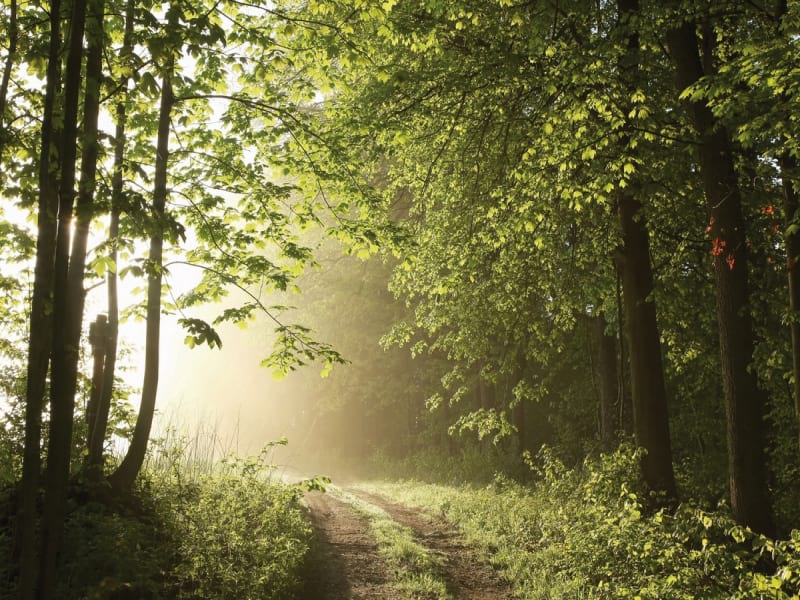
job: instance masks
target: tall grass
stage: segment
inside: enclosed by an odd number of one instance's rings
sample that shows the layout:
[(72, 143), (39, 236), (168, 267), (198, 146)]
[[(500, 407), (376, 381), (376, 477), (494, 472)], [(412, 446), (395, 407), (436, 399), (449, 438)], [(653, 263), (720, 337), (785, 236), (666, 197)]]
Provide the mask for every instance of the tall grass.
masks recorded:
[(189, 433), (171, 425), (152, 441), (147, 460), (133, 493), (122, 497), (78, 491), (66, 525), (67, 550), (60, 565), (58, 597), (62, 599), (124, 597), (148, 598), (241, 599), (289, 600), (300, 588), (301, 574), (310, 542), (311, 528), (300, 502), (303, 490), (300, 485), (284, 485), (274, 475), (273, 450), (286, 440), (269, 443), (255, 456), (241, 458), (232, 453), (237, 444), (236, 436), (222, 437), (215, 428), (199, 426)]

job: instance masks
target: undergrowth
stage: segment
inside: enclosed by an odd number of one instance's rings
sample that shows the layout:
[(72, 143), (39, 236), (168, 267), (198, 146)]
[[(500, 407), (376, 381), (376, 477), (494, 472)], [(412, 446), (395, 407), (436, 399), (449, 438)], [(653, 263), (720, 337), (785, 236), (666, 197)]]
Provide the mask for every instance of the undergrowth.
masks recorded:
[[(202, 469), (186, 468), (182, 446), (158, 446), (131, 495), (114, 495), (104, 484), (94, 490), (83, 482), (73, 488), (64, 535), (64, 550), (59, 564), (57, 598), (65, 600), (115, 598), (158, 599), (162, 598), (284, 600), (293, 598), (299, 588), (312, 530), (299, 501), (304, 489), (299, 485), (288, 486), (271, 479), (270, 446), (257, 456), (246, 459), (231, 457)], [(0, 531), (0, 558), (9, 554), (10, 537)], [(0, 597), (14, 597), (13, 587)]]
[(531, 599), (593, 598), (670, 599), (767, 599), (786, 600), (800, 598), (800, 531), (794, 531), (789, 539), (775, 541), (738, 526), (723, 508), (711, 513), (685, 503), (672, 510), (654, 510), (638, 479), (640, 451), (624, 448), (613, 454), (585, 462), (580, 468), (570, 469), (545, 450), (533, 465), (538, 478), (535, 485), (523, 485), (500, 476), (487, 487), (434, 485), (410, 481), (364, 484), (364, 488), (437, 513), (459, 526), (470, 542), (476, 545), (513, 585), (516, 597)]
[(300, 505), (301, 486), (288, 486), (268, 480), (272, 470), (268, 462), (268, 450), (259, 456), (247, 459), (232, 458), (222, 462), (221, 467), (190, 482), (180, 481), (180, 472), (170, 475), (154, 487), (164, 490), (161, 501), (171, 507), (172, 529), (178, 533), (176, 562), (172, 574), (180, 598), (289, 599), (300, 583), (300, 573), (309, 547), (311, 528)]

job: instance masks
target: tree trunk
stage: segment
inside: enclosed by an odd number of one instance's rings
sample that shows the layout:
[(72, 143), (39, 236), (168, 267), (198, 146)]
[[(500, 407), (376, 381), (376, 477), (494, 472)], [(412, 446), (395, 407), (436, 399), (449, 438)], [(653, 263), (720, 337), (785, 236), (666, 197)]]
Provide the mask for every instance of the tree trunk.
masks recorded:
[(18, 582), (20, 598), (31, 600), (35, 597), (38, 575), (36, 527), (37, 517), (36, 511), (41, 465), (41, 419), (51, 345), (52, 327), (51, 304), (53, 291), (54, 261), (56, 233), (58, 154), (54, 149), (58, 147), (59, 132), (54, 123), (55, 105), (60, 92), (61, 69), (60, 64), (61, 35), (60, 31), (61, 7), (60, 0), (51, 0), (49, 8), (50, 20), (47, 77), (42, 120), (38, 180), (39, 185), (37, 246), (30, 316), (25, 415), (25, 434), (21, 488), (17, 516), (17, 541), (20, 568)]
[[(787, 256), (787, 271), (790, 319), (794, 408), (797, 429), (800, 434), (800, 269), (797, 264), (800, 259), (800, 219), (798, 193), (795, 181), (798, 173), (798, 161), (787, 151), (783, 151), (779, 161), (784, 197), (783, 205), (785, 240), (785, 248)], [(779, 25), (775, 34), (786, 37), (781, 25), (788, 9), (786, 0), (777, 0), (776, 15)], [(791, 100), (785, 92), (781, 99), (788, 104)], [(781, 142), (787, 144), (791, 142), (784, 135)], [(784, 118), (790, 118), (789, 114)]]
[(792, 363), (794, 410), (798, 428), (800, 431), (800, 268), (798, 264), (800, 260), (800, 215), (800, 205), (798, 201), (797, 192), (793, 178), (798, 169), (797, 160), (785, 153), (780, 160), (780, 165), (784, 199), (783, 204), (785, 235), (785, 246), (787, 258), (787, 270), (792, 356)]
[(618, 391), (619, 387), (616, 336), (606, 334), (607, 324), (605, 317), (602, 312), (592, 319), (597, 357), (595, 368), (598, 380), (599, 404), (599, 430), (601, 442), (604, 449), (609, 450), (613, 448), (616, 440), (618, 410), (617, 405)]
[[(644, 479), (651, 489), (663, 492), (669, 497), (676, 497), (676, 491), (673, 468), (666, 393), (659, 332), (655, 304), (652, 298), (653, 280), (649, 243), (649, 235), (640, 201), (632, 194), (636, 184), (632, 182), (618, 197), (617, 210), (622, 232), (621, 263), (624, 307), (629, 343), (634, 430), (637, 443), (647, 451), (642, 463)], [(634, 90), (638, 74), (639, 39), (632, 22), (639, 12), (639, 0), (617, 0), (621, 25), (626, 28), (627, 48), (621, 67), (624, 83)]]
[[(754, 348), (754, 336), (749, 304), (748, 258), (741, 198), (727, 131), (717, 123), (710, 109), (703, 100), (688, 102), (693, 123), (700, 136), (699, 153), (705, 194), (710, 218), (709, 227), (711, 236), (722, 374), (725, 401), (731, 504), (734, 517), (738, 522), (762, 533), (770, 533), (773, 528), (767, 497), (764, 437), (765, 394), (759, 389), (756, 374), (750, 369)], [(676, 77), (679, 89), (683, 90), (698, 81), (704, 74), (698, 51), (698, 41), (693, 22), (685, 22), (668, 33), (668, 45), (676, 66)]]
[[(124, 158), (126, 141), (127, 105), (129, 97), (128, 87), (129, 77), (122, 77), (120, 84), (124, 96), (117, 106), (114, 148), (114, 159), (111, 200), (112, 204), (110, 217), (108, 238), (110, 243), (109, 257), (114, 266), (107, 274), (107, 303), (108, 321), (104, 369), (103, 392), (99, 402), (95, 419), (90, 425), (88, 444), (88, 463), (98, 472), (103, 466), (103, 449), (106, 433), (110, 408), (113, 395), (118, 338), (119, 311), (118, 302), (118, 279), (117, 272), (119, 228), (123, 197)], [(125, 23), (125, 30), (121, 55), (127, 58), (132, 48), (134, 0), (128, 0), (126, 4)]]
[(40, 598), (52, 598), (57, 558), (66, 507), (66, 498), (70, 464), (75, 386), (70, 365), (74, 361), (77, 369), (78, 346), (70, 340), (71, 321), (70, 316), (74, 306), (69, 279), (69, 247), (74, 195), (77, 146), (77, 132), (84, 30), (86, 15), (86, 0), (73, 0), (70, 27), (69, 47), (65, 75), (63, 131), (60, 152), (62, 158), (59, 191), (59, 207), (55, 259), (53, 315), (53, 336), (50, 396), (50, 421), (44, 513), (42, 529), (42, 562), (39, 594)]
[(0, 81), (0, 164), (2, 164), (2, 159), (3, 149), (6, 143), (5, 114), (7, 103), (8, 88), (16, 56), (18, 39), (17, 6), (17, 0), (10, 0), (10, 7), (9, 22), (7, 34), (8, 42), (8, 52)]
[(644, 478), (651, 489), (664, 492), (672, 498), (676, 495), (671, 449), (665, 384), (655, 303), (652, 299), (653, 281), (649, 245), (649, 236), (639, 202), (629, 195), (622, 195), (618, 201), (618, 213), (622, 229), (623, 246), (621, 250), (624, 308), (629, 346), (634, 432), (638, 444), (647, 451), (642, 464)]
[[(102, 75), (103, 26), (104, 0), (88, 0), (86, 81), (84, 98), (83, 141), (81, 161), (81, 172), (76, 210), (76, 222), (69, 261), (66, 322), (63, 327), (67, 346), (72, 353), (63, 352), (67, 382), (63, 387), (63, 403), (74, 404), (85, 295), (84, 282), (88, 236), (93, 214), (98, 152), (99, 148), (97, 139), (100, 102), (100, 87)], [(97, 407), (95, 401), (94, 413)]]
[(526, 414), (524, 400), (520, 399), (513, 408), (513, 416), (514, 424), (517, 430), (518, 448), (520, 454), (529, 449), (526, 422)]
[(616, 283), (616, 300), (618, 325), (617, 332), (617, 343), (619, 350), (618, 373), (618, 387), (617, 392), (618, 414), (617, 422), (618, 429), (628, 436), (633, 436), (633, 410), (632, 397), (630, 392), (628, 367), (627, 351), (625, 340), (626, 321), (624, 315), (621, 284), (621, 275), (622, 267), (619, 261), (615, 261)]
[[(153, 419), (158, 386), (160, 325), (163, 254), (163, 221), (167, 191), (167, 171), (169, 152), (170, 113), (174, 100), (172, 89), (172, 79), (174, 68), (174, 54), (170, 54), (163, 73), (159, 117), (152, 211), (153, 215), (154, 229), (150, 242), (146, 323), (145, 368), (140, 409), (129, 448), (122, 462), (109, 479), (113, 487), (120, 489), (129, 489), (138, 475), (144, 460)], [(176, 25), (177, 11), (171, 7), (168, 27)]]

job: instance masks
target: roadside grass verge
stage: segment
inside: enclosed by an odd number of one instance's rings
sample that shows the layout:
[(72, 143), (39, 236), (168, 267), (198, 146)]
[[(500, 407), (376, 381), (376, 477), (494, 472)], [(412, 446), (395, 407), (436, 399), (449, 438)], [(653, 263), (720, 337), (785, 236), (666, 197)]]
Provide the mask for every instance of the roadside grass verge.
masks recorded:
[(393, 586), (407, 598), (415, 600), (450, 600), (451, 596), (448, 592), (443, 577), (443, 559), (416, 541), (412, 530), (397, 523), (381, 508), (365, 501), (331, 484), (326, 492), (345, 502), (368, 519), (371, 532), (375, 538), (379, 552), (385, 561), (392, 580)]
[(486, 487), (434, 485), (411, 481), (362, 483), (360, 488), (439, 515), (455, 524), (512, 585), (516, 597), (528, 599), (630, 598), (643, 600), (738, 599), (762, 599), (791, 600), (800, 598), (800, 532), (794, 531), (790, 540), (774, 541), (736, 525), (724, 510), (708, 512), (686, 504), (671, 510), (652, 510), (638, 480), (638, 452), (628, 448), (586, 463), (579, 469), (568, 469), (547, 451), (540, 455), (535, 467), (539, 479), (534, 486), (522, 485), (501, 477)]
[(170, 477), (160, 487), (170, 496), (162, 496), (162, 503), (168, 506), (171, 525), (176, 534), (176, 562), (170, 574), (179, 598), (213, 598), (281, 600), (291, 598), (301, 583), (301, 572), (310, 543), (311, 528), (300, 503), (303, 491), (300, 485), (289, 486), (269, 479), (274, 467), (268, 463), (268, 450), (260, 455), (246, 459), (229, 458), (213, 471), (187, 484)]

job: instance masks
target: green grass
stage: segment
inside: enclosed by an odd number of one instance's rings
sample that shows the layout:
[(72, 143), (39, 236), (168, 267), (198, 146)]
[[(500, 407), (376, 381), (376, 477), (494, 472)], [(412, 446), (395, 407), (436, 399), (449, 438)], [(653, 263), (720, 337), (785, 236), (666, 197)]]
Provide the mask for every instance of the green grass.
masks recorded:
[(184, 496), (174, 504), (173, 518), (178, 540), (177, 546), (178, 560), (171, 574), (177, 583), (178, 597), (281, 600), (290, 597), (300, 584), (300, 574), (310, 542), (311, 528), (300, 506), (301, 491), (299, 487), (265, 481), (256, 465), (248, 461), (234, 461), (221, 472), (201, 478), (196, 485), (183, 487)]
[[(65, 600), (119, 597), (146, 599), (288, 600), (294, 597), (299, 589), (311, 538), (311, 527), (301, 503), (303, 488), (273, 481), (269, 447), (258, 456), (245, 459), (233, 458), (200, 464), (185, 461), (187, 446), (172, 439), (168, 445), (155, 443), (148, 466), (131, 494), (116, 496), (108, 490), (75, 486), (65, 527), (66, 544), (59, 564), (57, 598)], [(7, 558), (11, 540), (6, 531), (0, 530), (0, 559)], [(15, 597), (9, 582), (0, 580), (0, 597)]]
[(546, 453), (539, 467), (539, 480), (535, 486), (525, 486), (501, 478), (486, 487), (437, 485), (412, 481), (364, 483), (362, 488), (443, 517), (459, 527), (469, 542), (479, 549), (512, 585), (516, 597), (530, 600), (596, 598), (664, 599), (677, 600), (740, 598), (789, 600), (800, 598), (800, 532), (794, 532), (792, 539), (775, 542), (737, 526), (724, 511), (706, 512), (685, 504), (673, 510), (649, 511), (637, 482), (637, 455), (627, 450), (587, 463), (580, 469), (569, 469)]
[(448, 594), (443, 577), (443, 559), (416, 541), (412, 530), (397, 523), (381, 508), (365, 501), (335, 486), (329, 486), (328, 493), (344, 501), (368, 519), (371, 531), (377, 543), (379, 552), (385, 561), (391, 577), (393, 586), (407, 598), (417, 600), (448, 600), (452, 597)]

